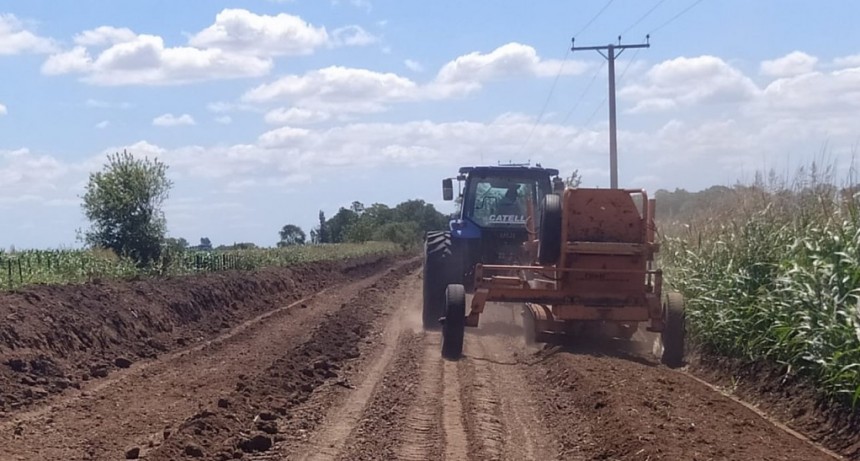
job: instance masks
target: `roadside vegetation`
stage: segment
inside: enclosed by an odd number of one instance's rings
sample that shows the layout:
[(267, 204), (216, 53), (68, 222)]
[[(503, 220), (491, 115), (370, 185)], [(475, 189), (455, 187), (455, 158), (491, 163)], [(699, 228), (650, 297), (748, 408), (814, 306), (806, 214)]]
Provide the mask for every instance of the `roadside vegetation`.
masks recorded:
[(860, 224), (860, 198), (857, 187), (836, 187), (832, 171), (814, 166), (799, 171), (791, 182), (774, 175), (758, 177), (752, 185), (713, 188), (693, 194), (682, 191), (657, 193), (660, 225), (663, 231), (662, 263), (667, 272), (667, 281), (687, 297), (688, 325), (692, 340), (702, 353), (733, 358), (749, 363), (760, 362), (779, 364), (786, 374), (807, 379), (826, 396), (855, 407), (860, 401)]
[(191, 246), (186, 239), (167, 237), (167, 223), (162, 210), (173, 184), (167, 177), (168, 166), (157, 159), (141, 158), (124, 151), (109, 156), (100, 171), (91, 173), (82, 200), (82, 210), (91, 225), (79, 235), (86, 248), (73, 250), (0, 250), (0, 290), (13, 290), (27, 285), (79, 283), (92, 280), (157, 275), (178, 275), (227, 270), (251, 270), (266, 267), (282, 267), (308, 262), (353, 258), (374, 254), (389, 254), (417, 250), (425, 231), (447, 226), (447, 217), (422, 200), (409, 200), (392, 207), (377, 203), (367, 207), (355, 200), (349, 208), (341, 208), (328, 220), (323, 211), (319, 211), (319, 225), (310, 231), (310, 238), (296, 224), (285, 224), (280, 230), (273, 230), (273, 247), (262, 247), (248, 241), (214, 247), (209, 237), (200, 238), (200, 245)]

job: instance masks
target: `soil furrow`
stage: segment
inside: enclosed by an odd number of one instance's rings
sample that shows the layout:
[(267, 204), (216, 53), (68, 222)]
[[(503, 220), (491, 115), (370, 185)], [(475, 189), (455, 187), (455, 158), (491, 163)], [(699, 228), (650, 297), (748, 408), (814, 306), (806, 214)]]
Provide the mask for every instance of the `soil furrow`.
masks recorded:
[[(290, 459), (308, 460), (334, 460), (343, 452), (346, 442), (359, 424), (371, 417), (374, 403), (371, 399), (378, 394), (378, 386), (388, 372), (403, 372), (399, 370), (392, 370), (391, 363), (402, 362), (402, 355), (409, 352), (408, 348), (403, 348), (403, 342), (400, 337), (404, 328), (410, 326), (407, 306), (414, 306), (419, 299), (417, 288), (420, 281), (416, 275), (412, 275), (404, 283), (404, 287), (395, 294), (390, 302), (395, 312), (386, 324), (377, 344), (383, 349), (374, 357), (368, 361), (357, 388), (348, 392), (343, 401), (333, 407), (326, 418), (326, 423), (317, 434), (313, 435), (308, 444), (296, 453), (289, 456)], [(337, 400), (337, 396), (332, 396), (331, 399)]]
[[(462, 399), (463, 389), (459, 379), (458, 368), (458, 363), (445, 360), (442, 367), (442, 409), (445, 449), (444, 453), (445, 459), (450, 461), (467, 459), (469, 451), (469, 442), (474, 439), (475, 434), (474, 427), (468, 425), (466, 421)], [(433, 347), (439, 352), (438, 341)]]
[(245, 388), (247, 384), (271, 373), (271, 364), (286, 351), (300, 351), (300, 344), (309, 340), (315, 327), (326, 322), (326, 316), (361, 292), (371, 288), (390, 275), (387, 270), (358, 281), (346, 284), (313, 300), (262, 318), (259, 322), (240, 326), (234, 335), (184, 353), (167, 356), (144, 367), (134, 367), (107, 381), (99, 382), (45, 412), (18, 423), (13, 430), (0, 432), (0, 446), (4, 446), (2, 459), (65, 460), (89, 459), (95, 460), (120, 458), (127, 449), (138, 448), (142, 456), (154, 451), (175, 433), (183, 420), (193, 415), (201, 416), (200, 409), (216, 403), (220, 398)]
[(491, 383), (493, 377), (485, 363), (468, 358), (460, 362), (458, 369), (460, 382), (463, 389), (462, 397), (464, 414), (469, 437), (469, 459), (501, 459), (503, 452), (505, 426), (501, 416), (501, 408), (500, 397), (495, 391)]
[(351, 434), (346, 444), (346, 450), (334, 459), (347, 461), (362, 460), (396, 459), (396, 451), (406, 423), (406, 411), (415, 400), (419, 385), (413, 378), (418, 375), (422, 350), (421, 335), (407, 331), (402, 334), (397, 344), (399, 353), (389, 367), (384, 377), (375, 390), (374, 395), (359, 423)]
[(430, 459), (442, 459), (444, 452), (442, 430), (442, 384), (443, 363), (439, 356), (438, 344), (433, 344), (424, 348), (424, 355), (421, 361), (422, 366), (418, 376), (418, 382), (419, 388), (413, 404), (407, 412), (402, 439), (402, 443), (397, 452), (397, 458), (408, 461), (420, 461)]

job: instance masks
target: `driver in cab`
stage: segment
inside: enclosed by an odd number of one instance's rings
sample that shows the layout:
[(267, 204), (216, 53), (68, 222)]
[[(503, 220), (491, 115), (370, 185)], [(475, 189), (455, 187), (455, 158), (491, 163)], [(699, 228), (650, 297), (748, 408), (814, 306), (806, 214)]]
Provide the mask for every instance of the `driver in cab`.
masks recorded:
[(505, 215), (515, 217), (514, 219), (522, 219), (525, 212), (522, 205), (518, 191), (519, 187), (518, 185), (511, 185), (503, 197), (499, 202), (497, 213), (500, 215)]

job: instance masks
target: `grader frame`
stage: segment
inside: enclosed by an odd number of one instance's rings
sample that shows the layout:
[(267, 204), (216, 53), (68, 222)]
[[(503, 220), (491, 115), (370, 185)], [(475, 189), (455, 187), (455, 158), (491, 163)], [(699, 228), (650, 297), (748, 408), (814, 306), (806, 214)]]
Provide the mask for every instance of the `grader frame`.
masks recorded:
[[(443, 327), (443, 355), (456, 356), (462, 349), (459, 331), (462, 327), (477, 327), (487, 302), (506, 302), (525, 303), (533, 322), (535, 340), (544, 342), (556, 334), (580, 335), (597, 329), (625, 339), (631, 338), (641, 323), (648, 323), (647, 331), (661, 333), (664, 347), (663, 362), (678, 365), (683, 357), (683, 301), (678, 294), (663, 295), (662, 271), (653, 267), (654, 256), (660, 249), (655, 240), (655, 201), (642, 189), (603, 189), (567, 188), (561, 196), (551, 194), (545, 198), (541, 212), (539, 229), (530, 228), (530, 239), (524, 245), (526, 260), (535, 262), (522, 265), (476, 265), (474, 273), (474, 290), (469, 313), (465, 315), (465, 298), (460, 299), (457, 287), (449, 286), (447, 314)], [(449, 350), (446, 354), (445, 342), (453, 345)], [(460, 327), (459, 314), (465, 316)]]

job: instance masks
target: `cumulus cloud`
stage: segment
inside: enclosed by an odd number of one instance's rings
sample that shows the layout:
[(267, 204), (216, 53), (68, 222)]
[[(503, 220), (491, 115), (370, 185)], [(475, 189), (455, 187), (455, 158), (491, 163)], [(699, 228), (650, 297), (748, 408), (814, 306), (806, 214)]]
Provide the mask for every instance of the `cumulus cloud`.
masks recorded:
[(85, 47), (76, 47), (69, 51), (53, 55), (43, 64), (42, 72), (49, 75), (81, 73), (85, 82), (101, 85), (151, 85), (180, 84), (206, 80), (258, 76), (267, 74), (272, 66), (271, 60), (245, 55), (228, 53), (219, 49), (202, 49), (190, 47), (166, 47), (161, 37), (150, 35), (138, 35), (133, 39), (115, 44), (100, 52), (94, 59)]
[(835, 58), (833, 62), (835, 66), (840, 68), (851, 67), (860, 67), (860, 54), (853, 55)]
[[(268, 74), (273, 67), (273, 57), (306, 55), (324, 47), (347, 46), (362, 46), (377, 42), (378, 38), (356, 25), (342, 27), (329, 34), (323, 26), (315, 26), (298, 17), (284, 13), (273, 15), (259, 15), (243, 9), (225, 9), (216, 15), (213, 24), (190, 36), (187, 45), (169, 46), (160, 35), (138, 34), (127, 28), (103, 26), (81, 32), (74, 37), (75, 47), (61, 51), (38, 44), (29, 33), (6, 25), (6, 16), (0, 17), (0, 55), (5, 47), (15, 46), (15, 50), (31, 48), (55, 52), (43, 63), (42, 72), (47, 75), (80, 74), (84, 82), (99, 85), (157, 85), (184, 84), (208, 80), (256, 77)], [(15, 38), (22, 34), (30, 39)]]
[(231, 119), (233, 118), (228, 115), (224, 115), (215, 118), (216, 123), (222, 124), (225, 125), (231, 124), (233, 120)]
[(225, 9), (216, 16), (214, 24), (192, 36), (189, 41), (190, 45), (201, 48), (217, 48), (234, 52), (255, 54), (259, 56), (300, 55), (309, 54), (328, 43), (329, 37), (325, 27), (316, 27), (299, 17), (283, 13), (273, 16), (259, 15), (243, 9)]
[(318, 123), (329, 119), (332, 116), (326, 112), (297, 107), (279, 108), (269, 111), (265, 116), (265, 121), (270, 124), (277, 125), (304, 125)]
[(635, 105), (628, 111), (634, 113), (663, 110), (696, 104), (735, 103), (752, 100), (760, 91), (750, 78), (718, 57), (710, 56), (700, 56), (691, 58), (681, 57), (665, 61), (654, 66), (644, 75), (644, 82), (628, 85), (619, 91), (620, 97), (633, 101)]
[(103, 129), (107, 128), (110, 124), (111, 123), (107, 120), (105, 120), (100, 122), (95, 125), (95, 128), (99, 129)]
[[(557, 75), (561, 66), (561, 61), (550, 61), (539, 59), (533, 47), (512, 43), (500, 47), (487, 54), (474, 53), (459, 57), (443, 66), (436, 77), (430, 82), (420, 84), (406, 77), (390, 72), (379, 72), (366, 69), (333, 66), (308, 72), (303, 75), (287, 75), (275, 81), (257, 86), (244, 94), (242, 100), (247, 103), (265, 103), (288, 101), (301, 108), (331, 112), (336, 110), (341, 113), (368, 113), (384, 111), (391, 104), (397, 102), (435, 100), (461, 96), (480, 89), (486, 81), (508, 78), (547, 77)], [(581, 73), (587, 66), (577, 62), (567, 62), (561, 74), (570, 75)]]
[(9, 197), (18, 197), (26, 195), (37, 195), (54, 190), (58, 187), (55, 181), (65, 175), (69, 170), (69, 166), (64, 164), (59, 160), (49, 155), (32, 153), (29, 149), (23, 148), (18, 150), (6, 151), (0, 150), (0, 196)]
[(288, 75), (273, 82), (258, 86), (246, 92), (242, 99), (247, 102), (259, 103), (278, 101), (290, 101), (297, 105), (319, 109), (336, 107), (340, 110), (351, 112), (375, 112), (383, 110), (386, 104), (393, 101), (415, 98), (418, 85), (407, 78), (391, 73), (383, 73), (362, 69), (333, 66), (309, 72), (303, 75)]
[(76, 45), (87, 47), (96, 47), (113, 45), (119, 43), (127, 42), (135, 40), (137, 36), (133, 31), (127, 28), (118, 28), (110, 26), (101, 26), (94, 29), (84, 31), (76, 35), (73, 40)]
[(0, 103), (0, 116), (2, 116), (7, 115), (8, 111), (7, 112), (7, 108), (4, 104)]
[(152, 124), (155, 126), (164, 127), (185, 126), (197, 124), (191, 115), (185, 114), (178, 116), (168, 113), (167, 113), (153, 119)]
[(763, 61), (760, 66), (760, 72), (764, 75), (774, 77), (789, 77), (812, 72), (818, 62), (818, 58), (799, 51), (794, 51), (783, 57), (776, 59)]
[(533, 47), (519, 43), (513, 42), (497, 48), (490, 52), (485, 54), (474, 52), (461, 56), (446, 64), (439, 71), (436, 80), (439, 84), (458, 85), (474, 85), (483, 82), (505, 78), (518, 77), (544, 77), (555, 76), (561, 71), (561, 75), (578, 75), (584, 72), (589, 66), (583, 62), (577, 61), (570, 61), (563, 63), (559, 60), (548, 60), (540, 58)]
[(52, 39), (39, 36), (33, 32), (26, 29), (22, 21), (18, 19), (15, 15), (6, 13), (0, 13), (0, 55), (14, 55), (28, 53), (49, 53), (55, 51), (57, 47)]

